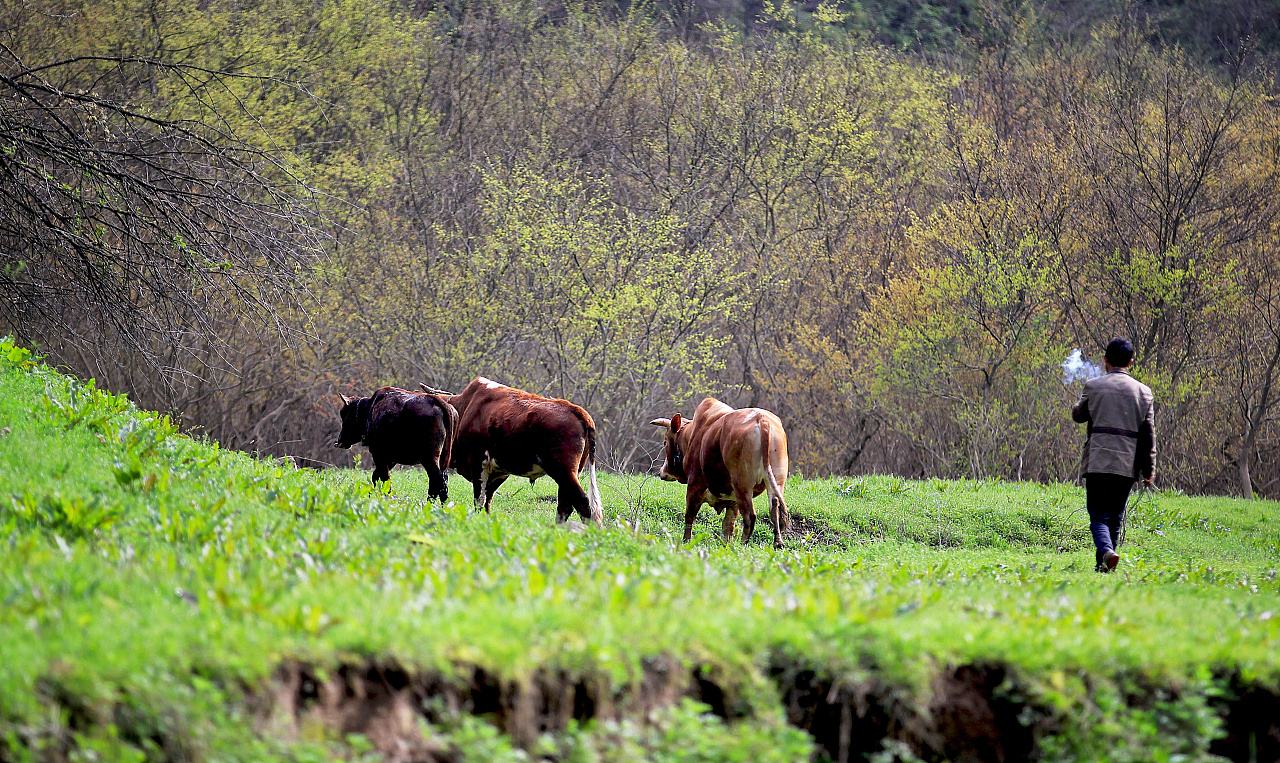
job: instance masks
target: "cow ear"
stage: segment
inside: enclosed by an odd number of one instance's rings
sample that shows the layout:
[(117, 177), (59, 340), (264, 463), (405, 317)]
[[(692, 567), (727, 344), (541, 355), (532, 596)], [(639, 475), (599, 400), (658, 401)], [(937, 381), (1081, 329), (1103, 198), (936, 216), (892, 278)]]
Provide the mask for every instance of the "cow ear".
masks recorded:
[(671, 425), (671, 420), (666, 418), (658, 418), (651, 421), (650, 424), (656, 426), (667, 428)]
[(678, 432), (683, 424), (681, 415), (677, 413), (672, 417), (671, 422), (671, 428), (673, 432)]

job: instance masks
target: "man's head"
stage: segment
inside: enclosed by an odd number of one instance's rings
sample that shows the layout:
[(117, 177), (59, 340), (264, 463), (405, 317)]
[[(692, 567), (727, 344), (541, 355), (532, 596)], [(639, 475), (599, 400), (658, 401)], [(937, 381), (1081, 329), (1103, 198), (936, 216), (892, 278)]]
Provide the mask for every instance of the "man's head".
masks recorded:
[(1109, 342), (1106, 348), (1104, 358), (1108, 367), (1112, 369), (1125, 369), (1132, 365), (1134, 357), (1134, 349), (1132, 344), (1128, 339), (1121, 337), (1116, 337)]

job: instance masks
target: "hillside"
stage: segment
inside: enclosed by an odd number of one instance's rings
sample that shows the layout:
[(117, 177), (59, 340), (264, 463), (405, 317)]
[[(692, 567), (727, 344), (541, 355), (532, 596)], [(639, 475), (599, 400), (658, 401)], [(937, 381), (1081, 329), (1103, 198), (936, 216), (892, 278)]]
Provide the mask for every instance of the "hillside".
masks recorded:
[[(1147, 26), (1146, 32), (1151, 41), (1162, 46), (1178, 46), (1209, 58), (1219, 57), (1247, 38), (1264, 54), (1274, 57), (1280, 47), (1280, 18), (1269, 4), (1252, 0), (1207, 1), (1203, 0), (1122, 1), (1118, 0), (995, 2), (988, 0), (808, 0), (790, 3), (807, 24), (820, 25), (819, 8), (826, 5), (828, 19), (835, 18), (846, 33), (865, 36), (882, 44), (951, 55), (973, 46), (981, 46), (1000, 39), (1007, 33), (1001, 15), (1020, 10), (1026, 12), (1047, 29), (1063, 36), (1086, 38), (1113, 19), (1126, 16)], [(758, 20), (765, 5), (759, 0), (656, 0), (655, 7), (681, 31), (712, 21), (740, 25), (748, 32), (768, 27)]]
[[(1093, 574), (1080, 491), (1073, 486), (881, 478), (790, 481), (787, 494), (798, 522), (784, 550), (775, 553), (759, 528), (754, 544), (724, 546), (707, 510), (689, 547), (678, 543), (679, 487), (628, 474), (604, 479), (606, 529), (554, 528), (551, 485), (508, 485), (497, 495), (493, 516), (470, 515), (466, 504), (425, 504), (425, 473), (396, 469), (388, 493), (374, 492), (362, 470), (311, 471), (247, 456), (180, 435), (168, 420), (42, 365), (6, 339), (0, 350), (0, 760), (318, 760), (333, 757), (400, 760), (787, 760), (1097, 759), (1276, 759), (1280, 754), (1280, 519), (1277, 504), (1159, 494), (1142, 497), (1133, 510), (1124, 566), (1115, 576)], [(469, 493), (455, 476), (454, 495)]]

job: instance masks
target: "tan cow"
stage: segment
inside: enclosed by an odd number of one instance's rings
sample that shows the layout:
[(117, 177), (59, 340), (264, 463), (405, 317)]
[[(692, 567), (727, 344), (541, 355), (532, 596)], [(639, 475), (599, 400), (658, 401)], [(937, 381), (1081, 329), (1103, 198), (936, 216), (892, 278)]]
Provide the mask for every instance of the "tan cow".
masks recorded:
[(702, 503), (707, 503), (724, 512), (723, 533), (725, 541), (731, 540), (737, 513), (743, 515), (743, 543), (749, 542), (755, 527), (753, 497), (768, 491), (775, 547), (782, 547), (782, 531), (789, 529), (790, 517), (782, 494), (788, 471), (787, 439), (781, 421), (773, 412), (757, 408), (735, 409), (709, 396), (699, 404), (692, 420), (685, 420), (678, 414), (669, 419), (656, 419), (649, 423), (665, 429), (665, 460), (660, 472), (661, 479), (687, 484), (684, 541), (690, 541), (693, 526)]

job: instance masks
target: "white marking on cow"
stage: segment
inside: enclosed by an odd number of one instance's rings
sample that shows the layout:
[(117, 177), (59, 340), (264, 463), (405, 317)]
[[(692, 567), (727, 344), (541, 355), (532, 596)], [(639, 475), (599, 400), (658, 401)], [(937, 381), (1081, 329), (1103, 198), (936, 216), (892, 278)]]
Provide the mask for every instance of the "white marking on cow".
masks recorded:
[(766, 487), (770, 501), (783, 501), (782, 493), (782, 489), (777, 481), (771, 465), (765, 465), (766, 483)]
[(590, 484), (589, 504), (592, 520), (598, 525), (602, 525), (603, 517), (602, 503), (597, 482), (595, 463), (593, 461), (590, 466), (589, 480)]
[(491, 457), (489, 452), (485, 451), (482, 464), (479, 487), (480, 486), (478, 508), (483, 508), (488, 504), (487, 485), (496, 463)]
[(506, 386), (485, 377), (477, 377), (477, 380), (488, 389), (496, 389)]

